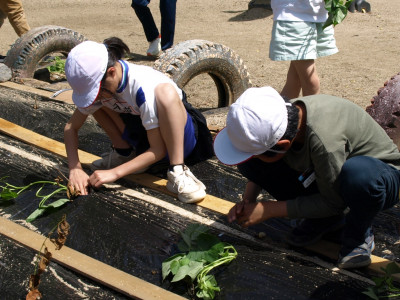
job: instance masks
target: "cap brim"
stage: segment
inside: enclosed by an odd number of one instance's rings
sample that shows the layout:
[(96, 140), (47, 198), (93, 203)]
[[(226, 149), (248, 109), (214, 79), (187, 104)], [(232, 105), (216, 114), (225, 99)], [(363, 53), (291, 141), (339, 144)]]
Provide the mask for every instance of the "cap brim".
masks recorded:
[(93, 103), (98, 95), (100, 90), (100, 81), (99, 83), (95, 85), (95, 86), (92, 90), (87, 93), (83, 94), (79, 94), (75, 92), (73, 92), (72, 97), (73, 101), (76, 106), (80, 108), (84, 108), (88, 107), (93, 104)]
[(254, 155), (251, 153), (243, 152), (234, 147), (229, 138), (226, 128), (222, 129), (217, 135), (214, 140), (214, 152), (217, 157), (223, 164), (228, 165), (236, 165), (244, 162), (251, 158)]

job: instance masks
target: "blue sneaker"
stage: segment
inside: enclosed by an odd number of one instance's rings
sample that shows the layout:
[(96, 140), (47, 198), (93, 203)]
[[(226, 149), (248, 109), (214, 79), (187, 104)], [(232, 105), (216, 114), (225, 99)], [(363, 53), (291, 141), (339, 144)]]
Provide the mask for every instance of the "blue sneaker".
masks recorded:
[(366, 238), (364, 243), (352, 249), (347, 248), (349, 247), (343, 246), (339, 254), (338, 267), (342, 269), (360, 268), (368, 266), (371, 262), (371, 254), (375, 247), (374, 239), (374, 235), (372, 234)]
[(315, 243), (321, 239), (325, 235), (329, 233), (337, 231), (345, 226), (345, 219), (343, 215), (334, 216), (325, 218), (305, 219), (295, 228), (287, 235), (286, 240), (287, 243), (293, 246), (300, 247), (304, 247)]

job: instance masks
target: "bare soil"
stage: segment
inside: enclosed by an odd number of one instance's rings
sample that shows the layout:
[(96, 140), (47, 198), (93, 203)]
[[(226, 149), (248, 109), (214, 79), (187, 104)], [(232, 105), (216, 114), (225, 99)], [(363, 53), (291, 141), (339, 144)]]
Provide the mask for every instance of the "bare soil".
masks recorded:
[[(350, 13), (343, 23), (336, 27), (335, 36), (339, 50), (337, 54), (317, 60), (317, 68), (321, 81), (321, 92), (346, 98), (365, 108), (381, 86), (394, 75), (400, 72), (400, 68), (398, 64), (400, 60), (398, 30), (400, 23), (400, 1), (371, 0), (371, 13)], [(270, 35), (272, 24), (272, 12), (262, 8), (248, 9), (248, 0), (204, 0), (200, 1), (188, 0), (177, 2), (177, 18), (175, 43), (191, 39), (202, 39), (226, 45), (236, 52), (243, 60), (249, 71), (253, 85), (258, 86), (270, 85), (280, 91), (284, 84), (289, 62), (273, 62), (268, 57)], [(154, 63), (145, 56), (148, 45), (142, 27), (130, 5), (131, 1), (125, 0), (121, 1), (101, 0), (96, 2), (77, 0), (31, 0), (23, 2), (31, 28), (46, 25), (57, 25), (72, 29), (82, 34), (89, 39), (100, 42), (109, 36), (118, 36), (128, 44), (134, 56), (134, 63), (151, 65)], [(0, 54), (5, 55), (18, 37), (7, 20), (0, 30)], [(203, 84), (191, 83), (190, 92), (202, 97), (216, 93), (212, 80), (203, 79)], [(159, 1), (154, 0), (150, 4), (156, 23), (160, 25)]]

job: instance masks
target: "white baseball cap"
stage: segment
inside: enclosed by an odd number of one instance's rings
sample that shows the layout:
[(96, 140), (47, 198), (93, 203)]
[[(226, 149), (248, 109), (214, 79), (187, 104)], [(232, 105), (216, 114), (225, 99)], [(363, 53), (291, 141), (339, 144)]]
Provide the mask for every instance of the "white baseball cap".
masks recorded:
[(93, 103), (99, 92), (101, 80), (106, 72), (108, 60), (108, 53), (105, 45), (103, 44), (91, 41), (84, 41), (73, 48), (68, 55), (65, 65), (65, 72), (67, 80), (73, 90), (72, 99), (76, 106), (83, 108), (90, 106)]
[(259, 88), (250, 88), (243, 93), (230, 107), (227, 117), (226, 127), (218, 133), (214, 141), (214, 151), (218, 159), (223, 163), (227, 165), (237, 165), (251, 158), (252, 156), (261, 154), (273, 147), (282, 137), (286, 130), (288, 122), (288, 115), (285, 101), (276, 90), (271, 87), (263, 87)]

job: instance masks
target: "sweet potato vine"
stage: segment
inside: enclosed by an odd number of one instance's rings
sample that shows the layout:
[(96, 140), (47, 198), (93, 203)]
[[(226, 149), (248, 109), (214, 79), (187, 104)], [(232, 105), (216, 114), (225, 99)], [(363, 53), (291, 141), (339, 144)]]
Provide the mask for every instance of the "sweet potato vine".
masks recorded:
[(206, 299), (214, 299), (217, 292), (220, 292), (220, 287), (217, 286), (217, 282), (214, 276), (208, 273), (222, 264), (227, 264), (237, 257), (237, 252), (233, 246), (219, 240), (217, 237), (207, 233), (207, 227), (197, 224), (190, 224), (184, 232), (181, 231), (182, 241), (178, 243), (178, 247), (181, 252), (169, 258), (162, 263), (162, 275), (164, 280), (171, 274), (173, 275), (171, 282), (186, 281), (191, 285), (195, 285), (196, 297)]
[[(33, 182), (25, 186), (15, 186), (5, 182), (5, 176), (0, 179), (0, 204), (16, 199), (19, 195), (25, 191), (30, 189), (35, 186), (41, 185), (37, 191), (35, 196), (41, 199), (37, 209), (28, 216), (26, 220), (27, 222), (31, 222), (46, 212), (48, 212), (52, 209), (58, 208), (80, 195), (80, 191), (75, 189), (70, 183), (66, 185), (61, 184), (62, 180), (60, 177), (57, 178), (53, 181), (45, 181), (47, 180)], [(48, 204), (45, 202), (61, 193), (65, 193), (67, 196), (67, 198), (61, 198), (54, 201)], [(57, 188), (47, 194), (43, 195), (41, 193), (44, 188), (50, 186), (54, 186)]]

